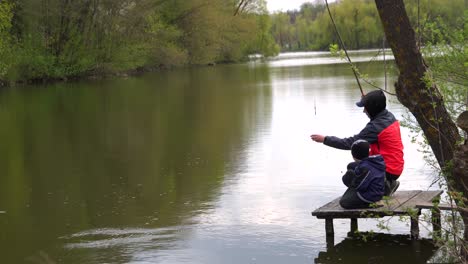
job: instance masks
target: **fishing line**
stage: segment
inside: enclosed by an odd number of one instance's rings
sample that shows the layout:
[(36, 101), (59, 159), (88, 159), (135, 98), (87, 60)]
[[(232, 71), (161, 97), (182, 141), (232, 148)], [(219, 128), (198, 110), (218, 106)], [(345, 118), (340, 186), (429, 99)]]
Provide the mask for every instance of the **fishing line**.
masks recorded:
[(385, 37), (384, 35), (382, 42), (383, 55), (384, 65), (384, 86), (386, 92), (387, 90), (387, 66), (385, 50)]
[(330, 17), (336, 33), (338, 37), (339, 42), (345, 53), (346, 57), (348, 61), (351, 65), (351, 68), (354, 74), (355, 78), (357, 82), (362, 96), (364, 96), (364, 93), (357, 73), (348, 54), (347, 50), (344, 44), (336, 26), (336, 24), (331, 13), (327, 0), (325, 0), (325, 3)]
[(316, 98), (314, 96), (314, 109), (315, 117), (317, 114), (316, 102)]
[[(364, 96), (365, 95), (362, 88), (355, 65), (352, 62), (345, 46), (332, 15), (327, 0), (324, 0), (326, 5), (327, 10), (333, 26), (338, 38), (338, 40), (346, 56), (347, 60), (350, 65), (360, 90), (362, 96)], [(364, 79), (365, 82), (374, 87), (390, 95), (392, 95), (396, 96), (396, 94), (388, 92), (386, 88), (386, 86), (387, 80), (385, 80), (385, 90), (369, 82)], [(386, 74), (387, 74), (386, 68), (386, 64), (385, 66), (385, 79), (388, 79), (387, 78)], [(385, 49), (383, 51), (385, 54)]]

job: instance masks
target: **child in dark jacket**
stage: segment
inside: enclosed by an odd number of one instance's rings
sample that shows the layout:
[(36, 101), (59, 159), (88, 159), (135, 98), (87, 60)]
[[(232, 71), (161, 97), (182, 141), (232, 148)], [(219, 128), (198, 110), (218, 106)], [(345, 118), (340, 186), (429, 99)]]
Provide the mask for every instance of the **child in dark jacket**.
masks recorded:
[(348, 209), (368, 208), (371, 204), (381, 200), (384, 194), (385, 186), (385, 164), (381, 155), (369, 156), (369, 152), (370, 146), (368, 142), (360, 139), (354, 142), (351, 147), (351, 152), (355, 161), (348, 164), (346, 173), (342, 178), (343, 182), (348, 188), (340, 200), (340, 204), (343, 208)]

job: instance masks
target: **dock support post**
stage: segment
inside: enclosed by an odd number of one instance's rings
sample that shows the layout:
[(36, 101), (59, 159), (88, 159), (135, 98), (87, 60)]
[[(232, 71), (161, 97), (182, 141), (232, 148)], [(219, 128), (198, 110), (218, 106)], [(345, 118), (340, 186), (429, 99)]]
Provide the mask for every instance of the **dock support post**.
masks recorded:
[(358, 223), (357, 218), (351, 218), (350, 221), (350, 231), (353, 236), (358, 230)]
[(418, 239), (419, 237), (419, 213), (415, 216), (411, 216), (411, 229), (410, 231), (411, 235), (411, 239)]
[(433, 238), (440, 238), (441, 232), (441, 213), (439, 208), (437, 207), (435, 207), (431, 209), (431, 214), (433, 230)]
[(326, 236), (326, 240), (327, 248), (331, 249), (332, 248), (334, 247), (334, 231), (333, 222), (333, 218), (326, 218), (325, 221)]
[(442, 225), (441, 224), (441, 211), (439, 206), (440, 204), (440, 195), (439, 195), (433, 199), (432, 202), (431, 214), (431, 220), (433, 228), (433, 233), (432, 235), (434, 239), (439, 238), (440, 238)]
[(334, 235), (333, 218), (326, 218), (325, 220), (325, 224), (326, 234), (327, 236)]

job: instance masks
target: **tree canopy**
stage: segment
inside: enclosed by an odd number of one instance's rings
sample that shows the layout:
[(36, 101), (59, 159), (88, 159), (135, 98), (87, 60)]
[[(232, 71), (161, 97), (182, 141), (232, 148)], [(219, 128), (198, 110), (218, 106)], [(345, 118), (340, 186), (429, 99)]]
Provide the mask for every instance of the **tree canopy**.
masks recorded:
[(9, 0), (0, 2), (0, 55), (11, 54), (15, 56), (3, 56), (0, 66), (0, 80), (13, 81), (29, 80), (58, 79), (93, 74), (111, 73), (155, 67), (166, 67), (174, 65), (202, 65), (220, 62), (234, 62), (246, 59), (249, 54), (256, 53), (271, 55), (277, 54), (278, 49), (269, 33), (271, 24), (266, 8), (265, 0), (251, 0), (247, 1), (235, 0), (148, 0), (136, 1), (114, 0), (80, 0), (76, 1), (64, 0)]
[[(327, 50), (330, 43), (337, 43), (336, 36), (331, 24), (330, 18), (325, 9), (325, 4), (323, 0), (316, 0), (310, 3), (305, 3), (297, 10), (276, 13), (272, 15), (272, 34), (282, 51), (311, 50)], [(378, 48), (382, 47), (382, 42), (384, 34), (374, 2), (370, 0), (343, 0), (330, 3), (331, 12), (347, 48), (351, 49)], [(428, 30), (429, 22), (439, 18), (446, 22), (450, 26), (456, 25), (458, 18), (463, 16), (464, 4), (462, 0), (447, 1), (441, 0), (421, 0), (419, 4), (415, 1), (405, 1), (411, 23), (422, 32)], [(427, 42), (428, 38), (422, 38), (423, 43)]]

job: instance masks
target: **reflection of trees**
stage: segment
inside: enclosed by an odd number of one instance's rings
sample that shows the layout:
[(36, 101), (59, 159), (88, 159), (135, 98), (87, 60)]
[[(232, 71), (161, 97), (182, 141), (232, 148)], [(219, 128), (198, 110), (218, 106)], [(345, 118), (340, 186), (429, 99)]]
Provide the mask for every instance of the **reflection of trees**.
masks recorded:
[(60, 236), (91, 228), (142, 226), (153, 228), (182, 224), (215, 199), (226, 174), (227, 162), (248, 136), (255, 132), (258, 121), (270, 106), (269, 88), (252, 87), (258, 82), (268, 82), (267, 72), (260, 70), (250, 71), (244, 67), (229, 67), (190, 69), (133, 79), (91, 84), (58, 85), (34, 90), (23, 89), (4, 91), (1, 98), (2, 103), (0, 136), (6, 140), (1, 143), (0, 162), (0, 210), (8, 211), (6, 215), (0, 215), (1, 230), (6, 230), (0, 237), (0, 247), (11, 250), (5, 259), (25, 257), (33, 251), (54, 245)]
[(427, 239), (413, 240), (407, 235), (394, 235), (378, 233), (375, 234), (363, 233), (367, 240), (363, 240), (359, 238), (346, 238), (341, 242), (330, 248), (325, 252), (320, 252), (318, 256), (315, 260), (315, 263), (377, 263), (381, 264), (388, 263), (414, 263), (426, 263), (431, 257), (436, 249), (431, 240)]

